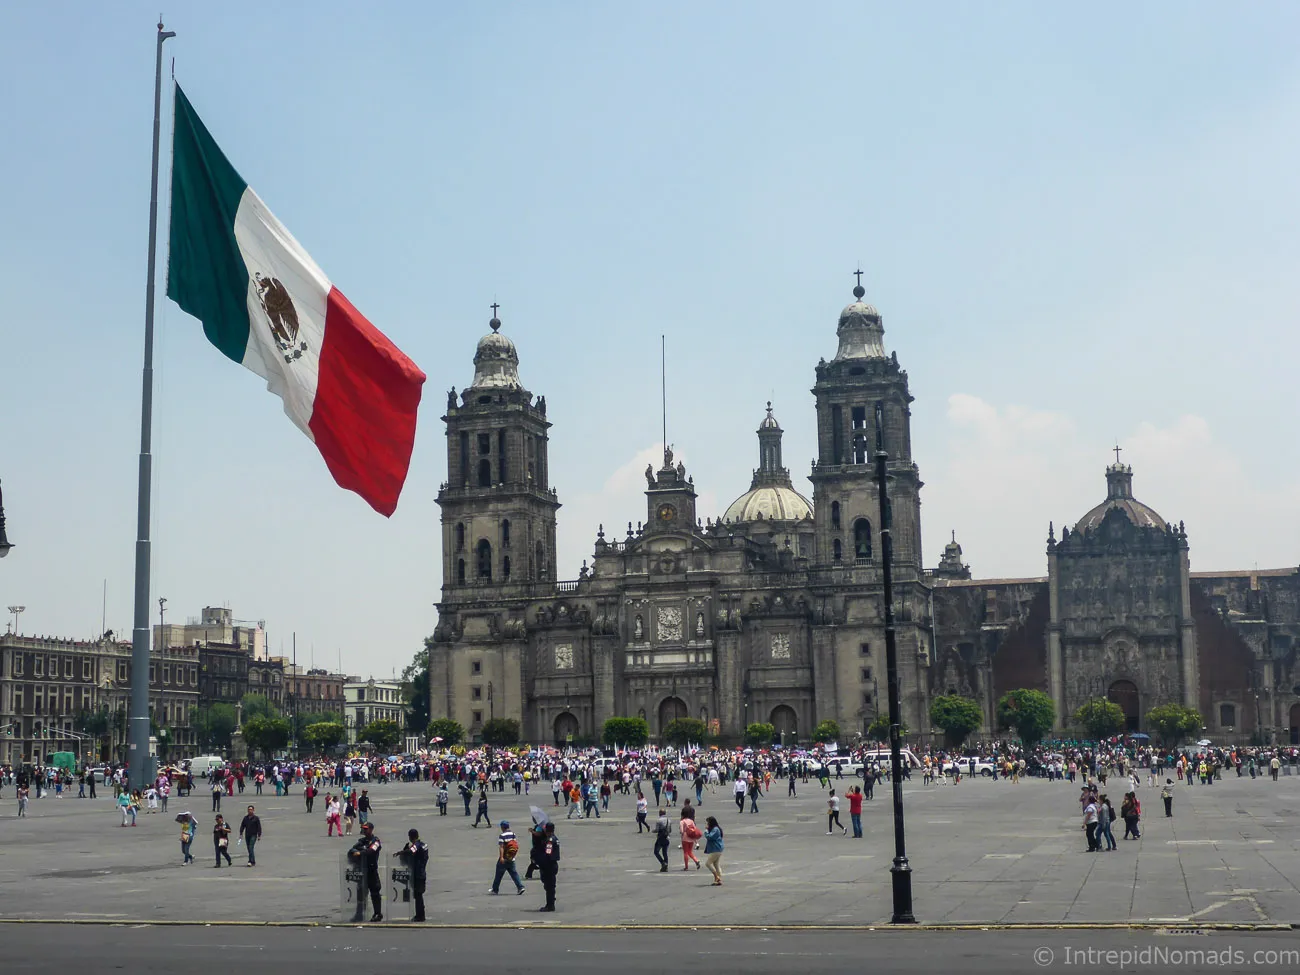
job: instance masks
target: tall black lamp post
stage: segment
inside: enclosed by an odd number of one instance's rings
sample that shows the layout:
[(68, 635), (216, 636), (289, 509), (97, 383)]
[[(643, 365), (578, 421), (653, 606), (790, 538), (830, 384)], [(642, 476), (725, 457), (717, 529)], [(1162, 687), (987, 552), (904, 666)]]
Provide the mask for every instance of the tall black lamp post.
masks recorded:
[(494, 720), (494, 706), (493, 683), (489, 680), (487, 687), (487, 693), (490, 709), (490, 720)]
[(884, 446), (883, 403), (877, 402), (875, 409), (876, 435), (876, 471), (881, 511), (881, 543), (888, 700), (890, 725), (891, 777), (894, 823), (895, 854), (891, 868), (893, 908), (891, 923), (898, 924), (916, 923), (912, 905), (911, 872), (905, 849), (905, 832), (902, 790), (901, 731), (901, 709), (894, 614), (892, 606), (892, 547), (891, 526), (892, 514), (887, 492), (887, 453)]

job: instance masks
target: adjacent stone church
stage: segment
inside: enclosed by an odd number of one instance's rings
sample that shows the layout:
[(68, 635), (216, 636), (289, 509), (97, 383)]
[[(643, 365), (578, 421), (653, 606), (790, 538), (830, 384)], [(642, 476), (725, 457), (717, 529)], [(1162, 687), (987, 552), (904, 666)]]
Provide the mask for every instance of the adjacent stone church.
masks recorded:
[(848, 734), (863, 731), (886, 705), (879, 500), (872, 472), (877, 410), (889, 456), (895, 618), (904, 718), (917, 741), (930, 740), (929, 707), (933, 695), (961, 692), (982, 702), (989, 730), (997, 699), (1007, 690), (1032, 686), (1053, 695), (1062, 723), (1086, 699), (1105, 695), (1121, 705), (1134, 731), (1157, 703), (1178, 702), (1197, 708), (1214, 740), (1300, 741), (1300, 569), (1205, 574), (1189, 572), (1188, 533), (1133, 497), (1131, 468), (1118, 462), (1106, 469), (1107, 498), (1073, 525), (1047, 531), (1045, 578), (974, 581), (954, 538), (933, 570), (922, 567), (919, 470), (912, 457), (908, 375), (884, 348), (882, 318), (859, 289), (838, 318), (836, 354), (816, 365), (817, 458), (811, 470), (812, 502), (796, 491), (782, 458), (782, 430), (769, 405), (757, 429), (758, 463), (749, 489), (717, 519), (697, 514), (694, 480), (668, 449), (659, 468), (647, 467), (646, 508), (624, 533), (601, 530), (577, 580), (557, 581), (555, 512), (561, 504), (550, 479), (545, 397), (534, 397), (520, 382), (518, 353), (496, 317), (477, 348), (473, 383), (447, 401), (448, 479), (436, 498), (442, 510), (443, 587), (430, 662), (430, 713), (455, 718), (474, 734), (492, 717), (516, 718), (529, 742), (594, 740), (607, 717), (640, 715), (656, 734), (676, 717), (699, 717), (722, 736), (737, 739), (749, 722), (771, 722), (784, 742), (807, 739), (816, 723), (830, 717)]

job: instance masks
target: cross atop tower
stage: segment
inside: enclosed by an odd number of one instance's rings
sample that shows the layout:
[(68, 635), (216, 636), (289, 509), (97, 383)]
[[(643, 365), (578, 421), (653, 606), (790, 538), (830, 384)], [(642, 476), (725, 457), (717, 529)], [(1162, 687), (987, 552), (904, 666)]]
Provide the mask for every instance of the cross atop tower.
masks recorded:
[(861, 284), (861, 277), (864, 272), (860, 268), (854, 272), (856, 279), (856, 283), (853, 289), (853, 293), (856, 299), (861, 300), (865, 294), (865, 290)]
[(1116, 464), (1118, 465), (1120, 462), (1120, 458), (1121, 448), (1117, 445), (1113, 449), (1115, 453), (1116, 457)]
[(856, 279), (856, 284), (860, 286), (861, 282), (861, 277), (864, 272), (860, 268), (854, 272)]

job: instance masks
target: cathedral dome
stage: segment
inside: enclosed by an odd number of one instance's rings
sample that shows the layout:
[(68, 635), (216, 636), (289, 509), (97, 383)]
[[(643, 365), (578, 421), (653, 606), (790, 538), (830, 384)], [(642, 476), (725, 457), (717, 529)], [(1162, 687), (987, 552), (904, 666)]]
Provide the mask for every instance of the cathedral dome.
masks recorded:
[(841, 311), (837, 327), (839, 346), (835, 359), (839, 361), (850, 359), (884, 359), (886, 355), (883, 343), (883, 328), (880, 314), (875, 307), (863, 301), (865, 290), (860, 284), (853, 289), (855, 300)]
[(471, 388), (503, 388), (512, 389), (520, 387), (518, 372), (519, 359), (515, 345), (509, 338), (499, 332), (501, 321), (495, 317), (489, 322), (493, 331), (480, 339), (474, 356), (475, 376)]
[(792, 488), (778, 485), (767, 485), (752, 488), (729, 506), (723, 517), (728, 522), (751, 522), (761, 520), (786, 521), (798, 521), (812, 516), (812, 507), (809, 501)]
[(1111, 510), (1118, 510), (1136, 526), (1141, 528), (1152, 527), (1164, 530), (1168, 524), (1155, 510), (1133, 498), (1131, 489), (1132, 475), (1132, 466), (1117, 463), (1106, 468), (1108, 499), (1085, 514), (1076, 524), (1075, 531), (1083, 531), (1098, 528)]

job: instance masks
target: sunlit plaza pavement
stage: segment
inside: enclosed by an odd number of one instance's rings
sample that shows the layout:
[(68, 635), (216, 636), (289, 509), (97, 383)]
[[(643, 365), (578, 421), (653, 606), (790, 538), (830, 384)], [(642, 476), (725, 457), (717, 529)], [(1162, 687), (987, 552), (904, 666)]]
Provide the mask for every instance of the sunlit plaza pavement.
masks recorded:
[[(1120, 842), (1115, 853), (1086, 854), (1075, 785), (1064, 782), (964, 780), (960, 785), (904, 784), (916, 916), (919, 921), (988, 923), (1132, 921), (1300, 922), (1300, 776), (1254, 781), (1232, 775), (1209, 787), (1178, 785), (1172, 819), (1164, 818), (1157, 790), (1143, 786), (1143, 839)], [(555, 814), (563, 851), (557, 914), (536, 914), (544, 895), (537, 879), (518, 897), (506, 878), (499, 897), (488, 894), (496, 856), (495, 823), (504, 818), (523, 834), (530, 802), (556, 814), (548, 788), (527, 797), (490, 793), (491, 828), (473, 829), (455, 798), (447, 818), (438, 817), (428, 784), (371, 785), (377, 832), (391, 854), (414, 826), (431, 845), (427, 915), (430, 923), (863, 924), (889, 920), (892, 823), (887, 783), (865, 807), (865, 839), (826, 834), (825, 793), (813, 782), (799, 785), (799, 797), (786, 799), (783, 781), (760, 804), (760, 814), (739, 814), (727, 790), (705, 794), (699, 818), (715, 814), (725, 829), (724, 887), (710, 888), (707, 870), (682, 871), (675, 838), (669, 873), (659, 873), (649, 834), (636, 834), (633, 797), (616, 796), (601, 820), (568, 821)], [(340, 921), (339, 859), (351, 839), (326, 838), (322, 801), (309, 817), (300, 794), (226, 797), (221, 810), (236, 826), (248, 802), (255, 802), (264, 827), (256, 868), (245, 868), (242, 847), (232, 847), (236, 867), (213, 869), (210, 796), (171, 800), (169, 814), (141, 814), (137, 828), (122, 828), (110, 798), (33, 800), (28, 820), (17, 819), (11, 786), (0, 803), (0, 916), (10, 918), (307, 921)], [(200, 820), (194, 865), (182, 867), (175, 813), (190, 808)]]

